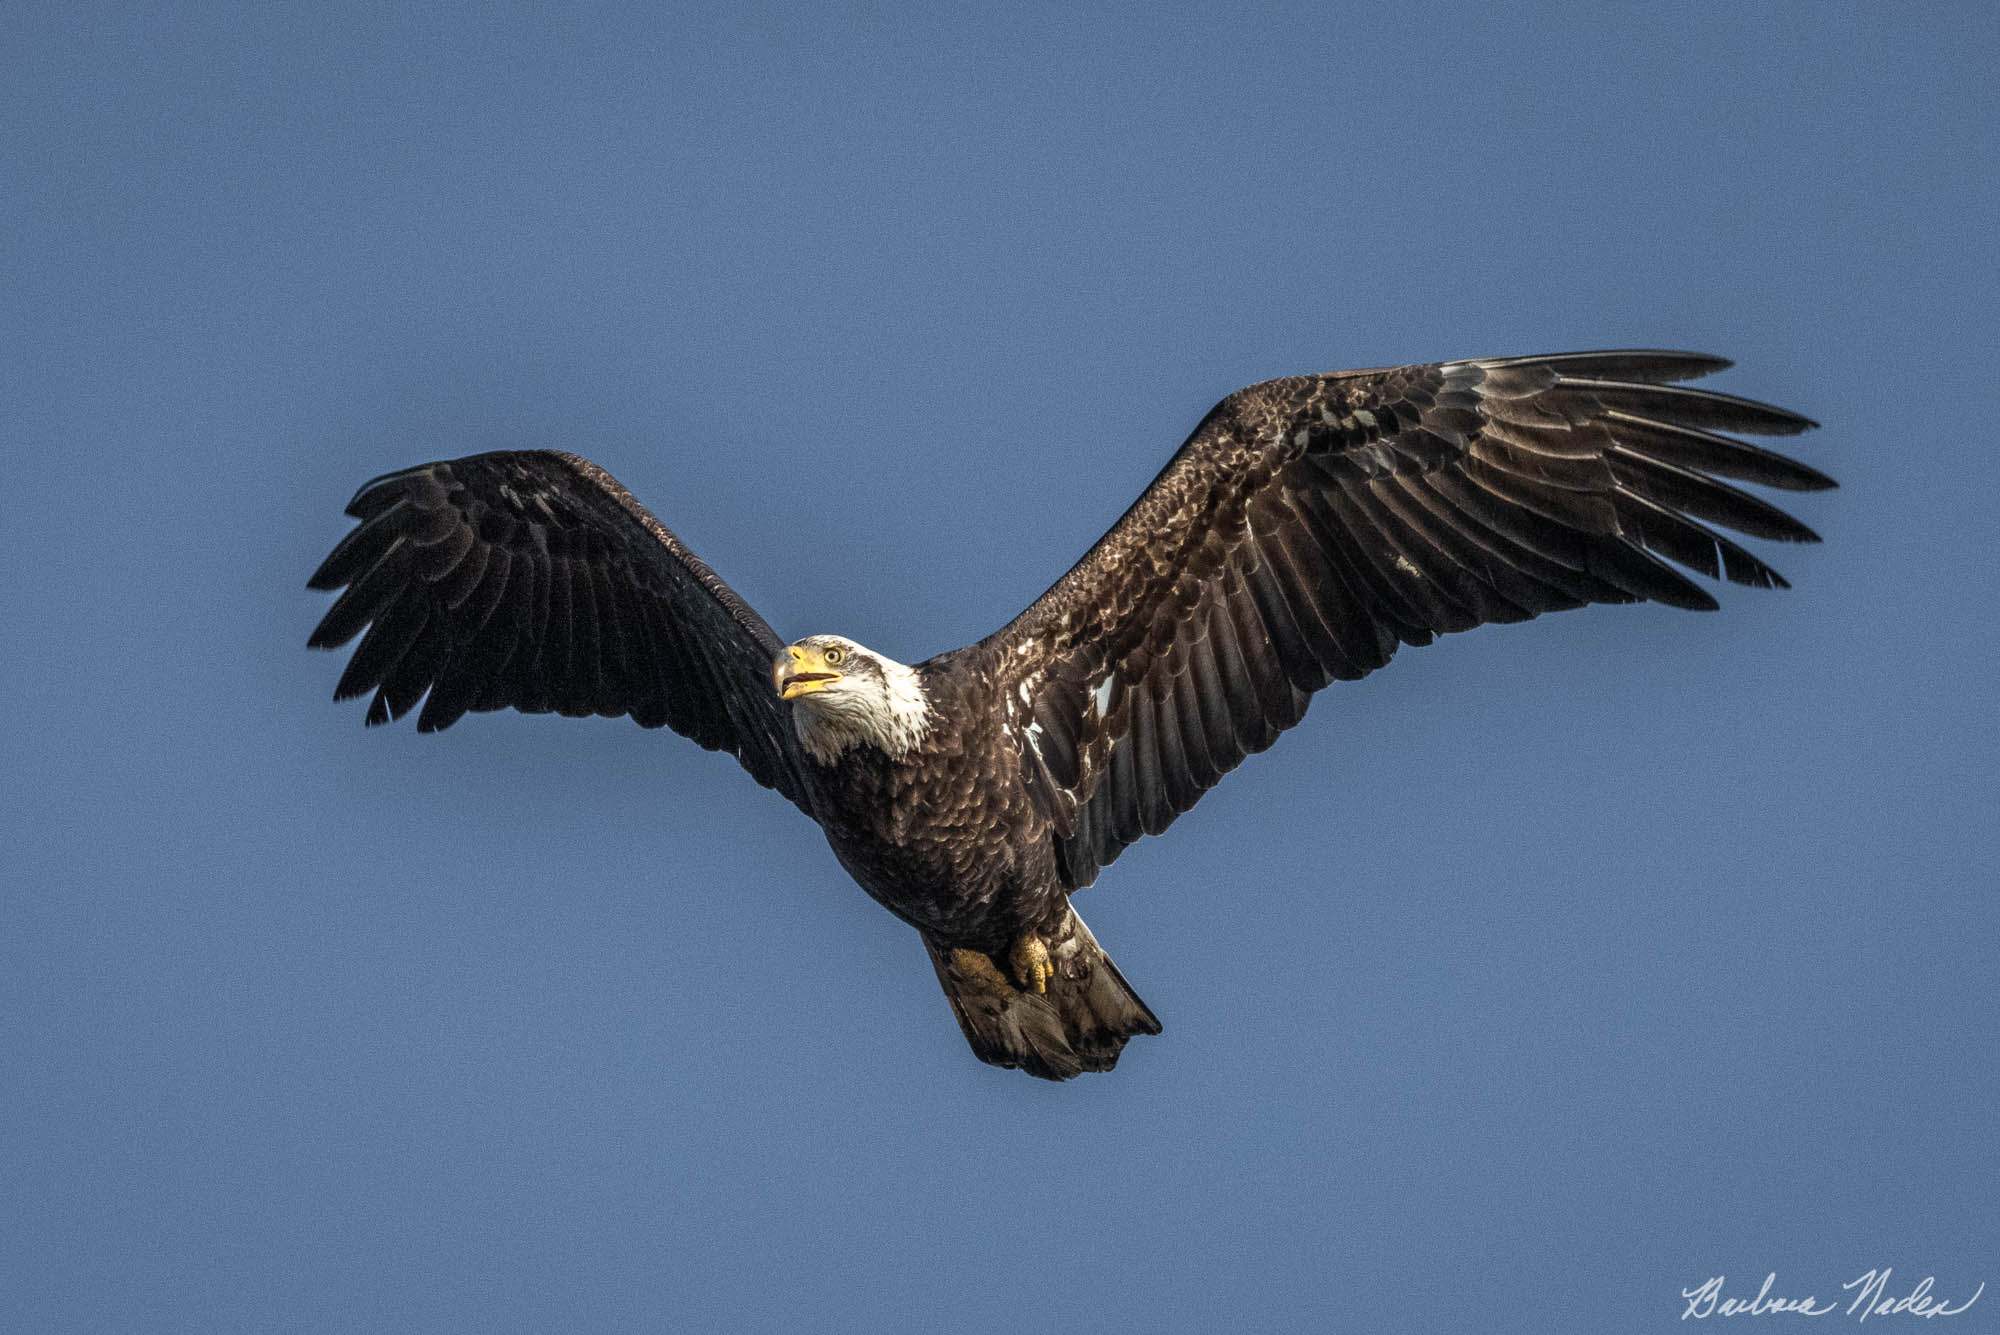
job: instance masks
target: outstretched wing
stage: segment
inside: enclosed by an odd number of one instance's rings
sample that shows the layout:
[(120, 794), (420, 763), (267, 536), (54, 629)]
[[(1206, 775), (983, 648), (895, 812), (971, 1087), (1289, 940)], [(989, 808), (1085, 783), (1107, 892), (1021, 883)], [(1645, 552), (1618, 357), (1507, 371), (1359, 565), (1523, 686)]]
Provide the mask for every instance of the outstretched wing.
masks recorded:
[(708, 749), (730, 751), (757, 781), (804, 805), (797, 741), (770, 683), (769, 668), (784, 645), (766, 622), (605, 471), (573, 454), (541, 451), (491, 453), (427, 464), (381, 477), (363, 486), (346, 508), (358, 522), (308, 581), (312, 589), (345, 589), (309, 639), (315, 648), (336, 648), (368, 628), (335, 689), (336, 700), (375, 692), (366, 717), (371, 726), (400, 717), (423, 699), (418, 731), (447, 728), (466, 713), (511, 707), (530, 713), (629, 715), (643, 727), (667, 725)]
[(1593, 603), (1654, 601), (1707, 610), (1715, 600), (1667, 562), (1746, 585), (1785, 587), (1776, 571), (1708, 524), (1778, 541), (1817, 541), (1805, 526), (1719, 477), (1802, 491), (1835, 485), (1818, 471), (1719, 433), (1794, 434), (1814, 423), (1772, 406), (1671, 385), (1728, 366), (1719, 358), (1677, 352), (1621, 351), (1447, 363), (1274, 380), (1236, 392), (1216, 406), (1118, 524), (1042, 598), (980, 646), (1000, 683), (1030, 787), (1054, 823), (1066, 882), (1081, 888), (1141, 834), (1158, 834), (1237, 764), (1301, 719), (1313, 691), (1381, 668), (1402, 643), (1425, 645), (1437, 634)]

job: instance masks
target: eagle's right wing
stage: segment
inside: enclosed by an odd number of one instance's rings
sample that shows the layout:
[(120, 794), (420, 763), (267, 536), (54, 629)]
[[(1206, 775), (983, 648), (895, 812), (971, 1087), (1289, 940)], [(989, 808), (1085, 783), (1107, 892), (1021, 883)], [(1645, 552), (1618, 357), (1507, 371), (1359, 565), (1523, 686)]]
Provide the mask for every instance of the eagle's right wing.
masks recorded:
[(336, 648), (368, 628), (335, 689), (336, 700), (375, 693), (366, 717), (370, 725), (400, 717), (423, 698), (418, 731), (445, 729), (467, 712), (512, 708), (531, 713), (629, 715), (643, 727), (666, 725), (708, 749), (730, 751), (756, 780), (806, 807), (799, 743), (768, 675), (784, 644), (767, 623), (604, 470), (573, 454), (539, 451), (491, 453), (421, 465), (363, 485), (346, 509), (358, 522), (308, 581), (314, 589), (345, 589), (309, 639), (313, 648)]
[(1834, 485), (1814, 469), (1719, 433), (1792, 434), (1813, 425), (1801, 416), (1734, 397), (1671, 386), (1729, 364), (1697, 353), (1621, 351), (1455, 362), (1274, 380), (1239, 391), (1220, 402), (1111, 532), (1037, 602), (976, 649), (996, 680), (1029, 787), (1054, 823), (1065, 882), (1077, 889), (1143, 834), (1157, 834), (1239, 763), (1300, 720), (1313, 691), (1381, 668), (1401, 644), (1428, 644), (1435, 635), (1592, 603), (1652, 601), (1711, 609), (1715, 601), (1666, 561), (1742, 584), (1783, 587), (1778, 573), (1706, 522), (1781, 542), (1816, 540), (1798, 521), (1718, 477), (1804, 491)]

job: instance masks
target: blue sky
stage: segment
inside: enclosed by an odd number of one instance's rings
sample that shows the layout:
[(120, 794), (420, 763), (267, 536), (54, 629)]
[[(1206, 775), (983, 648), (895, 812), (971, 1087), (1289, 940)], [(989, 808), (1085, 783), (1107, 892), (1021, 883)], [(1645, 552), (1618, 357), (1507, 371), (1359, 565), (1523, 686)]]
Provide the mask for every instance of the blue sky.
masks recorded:
[[(7, 774), (0, 787), (0, 1325), (22, 1330), (898, 1329), (1663, 1330), (1708, 1275), (1826, 1295), (1873, 1265), (1958, 1295), (1999, 1283), (1995, 625), (1996, 18), (1989, 6), (1511, 7), (1052, 9), (944, 17), (928, 8), (25, 5), (0, 18), (0, 413)], [(970, 1058), (912, 934), (850, 885), (811, 826), (720, 758), (625, 723), (480, 715), (435, 738), (330, 703), (340, 661), (302, 647), (325, 599), (303, 588), (360, 480), (403, 464), (495, 447), (563, 446), (601, 460), (787, 635), (837, 630), (909, 660), (982, 636), (1034, 597), (1119, 514), (1212, 401), (1241, 383), (1307, 370), (1628, 344), (1702, 348), (1740, 361), (1716, 384), (1823, 420), (1799, 451), (1845, 485), (1794, 507), (1827, 544), (1769, 553), (1795, 592), (1727, 591), (1719, 614), (1605, 608), (1452, 638), (1320, 698), (1306, 724), (1108, 872), (1081, 907), (1166, 1028), (1107, 1077), (1050, 1087)]]

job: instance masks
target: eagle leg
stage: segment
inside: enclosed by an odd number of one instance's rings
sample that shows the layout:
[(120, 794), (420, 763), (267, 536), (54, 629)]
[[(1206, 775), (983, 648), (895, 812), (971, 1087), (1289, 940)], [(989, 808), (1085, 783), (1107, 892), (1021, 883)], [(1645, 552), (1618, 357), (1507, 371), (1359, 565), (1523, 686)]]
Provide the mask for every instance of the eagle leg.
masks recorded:
[(982, 990), (1003, 1000), (1014, 992), (1013, 986), (989, 956), (979, 951), (966, 948), (955, 948), (950, 951), (951, 966), (955, 972)]
[(1048, 981), (1054, 976), (1054, 969), (1047, 946), (1038, 933), (1029, 930), (1016, 940), (1010, 953), (1010, 963), (1023, 991), (1046, 995)]

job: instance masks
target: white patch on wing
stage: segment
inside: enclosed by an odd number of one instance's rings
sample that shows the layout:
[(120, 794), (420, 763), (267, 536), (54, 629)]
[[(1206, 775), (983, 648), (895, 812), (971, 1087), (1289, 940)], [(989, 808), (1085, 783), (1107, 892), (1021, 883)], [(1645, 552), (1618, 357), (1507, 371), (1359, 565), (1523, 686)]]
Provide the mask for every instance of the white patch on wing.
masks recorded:
[(1399, 571), (1414, 577), (1422, 577), (1422, 572), (1404, 555), (1399, 553), (1395, 559), (1394, 565)]
[(1091, 692), (1092, 708), (1095, 715), (1100, 718), (1104, 717), (1109, 707), (1111, 695), (1115, 687), (1116, 679), (1115, 673), (1110, 675), (1094, 686)]

